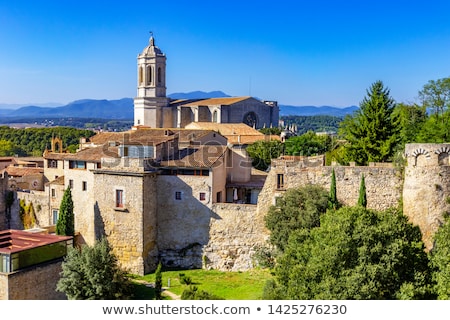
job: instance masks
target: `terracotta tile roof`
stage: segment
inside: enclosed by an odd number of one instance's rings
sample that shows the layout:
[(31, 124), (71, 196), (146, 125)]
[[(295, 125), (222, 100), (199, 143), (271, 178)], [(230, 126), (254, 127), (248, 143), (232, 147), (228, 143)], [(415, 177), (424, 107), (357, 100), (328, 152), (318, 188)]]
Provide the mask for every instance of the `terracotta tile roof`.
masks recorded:
[(243, 123), (225, 123), (203, 122), (191, 122), (190, 124), (186, 125), (186, 129), (192, 129), (213, 130), (225, 136), (234, 135), (252, 135), (263, 136), (263, 134), (257, 130)]
[(78, 160), (92, 162), (100, 162), (102, 158), (118, 158), (118, 147), (112, 147), (108, 146), (103, 146), (96, 147), (88, 148), (81, 150), (76, 153), (50, 153), (52, 152), (47, 153), (45, 157), (46, 159), (61, 160)]
[(6, 230), (0, 231), (0, 253), (10, 254), (41, 246), (43, 246), (63, 241), (69, 240), (73, 237), (67, 236), (60, 236), (48, 234), (36, 233), (27, 232), (27, 231), (8, 229), (10, 230)]
[(29, 167), (21, 167), (9, 166), (5, 168), (5, 170), (8, 174), (8, 176), (13, 176), (17, 177), (20, 176), (24, 176), (37, 174), (41, 174), (45, 173), (43, 168)]
[(213, 98), (195, 101), (196, 102), (191, 102), (181, 105), (184, 106), (196, 106), (223, 105), (230, 105), (249, 99), (253, 98), (249, 96), (245, 96), (243, 97), (231, 97)]
[(88, 140), (97, 145), (102, 145), (111, 142), (117, 142), (120, 144), (133, 144), (156, 145), (168, 141), (173, 140), (176, 136), (172, 134), (166, 135), (168, 129), (162, 128), (137, 127), (135, 130), (130, 130), (123, 132), (102, 132), (95, 135)]
[(228, 143), (235, 144), (251, 144), (257, 141), (266, 140), (264, 141), (276, 140), (280, 140), (280, 137), (276, 135), (265, 135), (257, 130), (243, 123), (224, 123), (202, 122), (192, 122), (185, 127), (191, 129), (215, 130), (220, 134), (227, 138)]
[(186, 148), (181, 150), (177, 156), (177, 158), (165, 161), (161, 161), (160, 166), (163, 167), (195, 168), (209, 168), (214, 167), (221, 164), (223, 160), (223, 157), (227, 149), (227, 146), (213, 145), (207, 145), (198, 147), (194, 148)]

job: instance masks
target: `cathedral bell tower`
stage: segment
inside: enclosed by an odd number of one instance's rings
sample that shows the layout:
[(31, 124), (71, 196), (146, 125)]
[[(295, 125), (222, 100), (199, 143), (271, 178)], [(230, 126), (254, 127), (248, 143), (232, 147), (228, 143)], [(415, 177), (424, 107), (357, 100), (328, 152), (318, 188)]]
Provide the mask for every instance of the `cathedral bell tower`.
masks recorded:
[(137, 56), (137, 96), (134, 100), (134, 126), (146, 126), (154, 128), (158, 128), (166, 126), (170, 127), (172, 123), (172, 117), (171, 110), (168, 106), (168, 99), (166, 96), (166, 56), (155, 44), (155, 40), (151, 34), (148, 46)]

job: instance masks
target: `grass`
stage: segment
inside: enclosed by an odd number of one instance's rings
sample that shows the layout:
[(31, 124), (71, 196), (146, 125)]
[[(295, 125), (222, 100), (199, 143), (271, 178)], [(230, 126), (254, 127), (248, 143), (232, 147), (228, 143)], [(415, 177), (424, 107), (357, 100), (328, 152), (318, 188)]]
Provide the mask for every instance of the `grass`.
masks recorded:
[[(269, 270), (260, 269), (256, 269), (244, 272), (225, 272), (213, 270), (194, 269), (196, 270), (163, 270), (162, 275), (163, 283), (163, 287), (168, 287), (167, 289), (176, 294), (181, 296), (182, 292), (189, 287), (180, 282), (180, 274), (184, 274), (185, 277), (189, 277), (192, 281), (191, 285), (195, 286), (199, 289), (215, 295), (227, 300), (257, 300), (261, 299), (263, 290), (266, 280), (273, 278)], [(155, 273), (142, 276), (133, 275), (132, 278), (135, 282), (135, 299), (154, 299), (154, 290), (142, 284), (136, 283), (136, 281), (142, 281), (154, 283), (155, 279)]]

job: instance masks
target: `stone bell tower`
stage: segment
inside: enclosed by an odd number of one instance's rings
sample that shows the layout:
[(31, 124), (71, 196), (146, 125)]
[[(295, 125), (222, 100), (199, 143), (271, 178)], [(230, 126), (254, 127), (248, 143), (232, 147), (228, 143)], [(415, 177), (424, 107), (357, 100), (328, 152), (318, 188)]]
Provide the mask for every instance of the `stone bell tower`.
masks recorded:
[(138, 69), (137, 76), (137, 96), (134, 100), (134, 125), (138, 126), (142, 125), (154, 128), (168, 127), (172, 127), (172, 114), (171, 110), (168, 106), (168, 99), (166, 96), (166, 55), (155, 45), (155, 41), (152, 34), (148, 46), (138, 55), (137, 60)]

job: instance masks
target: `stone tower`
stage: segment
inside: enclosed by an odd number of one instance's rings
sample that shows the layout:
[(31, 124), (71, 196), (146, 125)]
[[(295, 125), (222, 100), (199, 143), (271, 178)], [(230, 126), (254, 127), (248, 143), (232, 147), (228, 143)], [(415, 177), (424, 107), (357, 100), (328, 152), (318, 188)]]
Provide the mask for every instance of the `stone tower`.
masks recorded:
[(405, 173), (403, 191), (403, 211), (409, 218), (412, 223), (419, 226), (423, 236), (423, 240), (428, 250), (432, 249), (433, 245), (433, 238), (434, 234), (442, 223), (445, 215), (450, 213), (450, 144), (423, 144), (415, 143), (406, 145), (405, 152), (407, 159), (407, 165), (405, 169)]
[(169, 127), (173, 127), (172, 109), (168, 106), (168, 99), (166, 96), (166, 56), (155, 44), (154, 36), (150, 36), (149, 45), (137, 56), (137, 96), (134, 100), (134, 126), (142, 125), (154, 128)]

